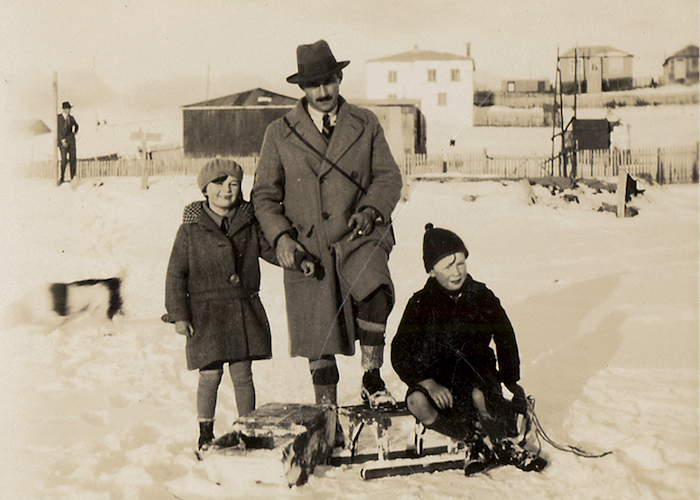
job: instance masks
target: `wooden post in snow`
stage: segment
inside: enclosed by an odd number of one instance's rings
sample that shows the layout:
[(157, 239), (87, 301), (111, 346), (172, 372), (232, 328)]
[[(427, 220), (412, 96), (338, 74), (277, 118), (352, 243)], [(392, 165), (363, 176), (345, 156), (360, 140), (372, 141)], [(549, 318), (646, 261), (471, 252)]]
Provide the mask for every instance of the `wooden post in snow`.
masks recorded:
[(141, 189), (148, 189), (148, 158), (147, 141), (161, 141), (161, 134), (151, 133), (143, 133), (140, 128), (138, 132), (132, 132), (130, 136), (131, 140), (141, 140), (142, 148), (142, 182)]
[(625, 168), (620, 167), (619, 171), (617, 189), (617, 218), (624, 218), (626, 210), (627, 180), (627, 172)]

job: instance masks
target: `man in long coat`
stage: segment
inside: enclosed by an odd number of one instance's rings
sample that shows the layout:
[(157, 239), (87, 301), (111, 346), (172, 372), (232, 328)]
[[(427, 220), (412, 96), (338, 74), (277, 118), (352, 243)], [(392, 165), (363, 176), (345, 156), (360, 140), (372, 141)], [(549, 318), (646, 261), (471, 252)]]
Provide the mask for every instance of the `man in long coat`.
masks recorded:
[(70, 163), (70, 170), (71, 180), (76, 177), (77, 164), (75, 135), (78, 131), (79, 127), (75, 119), (71, 115), (71, 104), (67, 101), (62, 103), (62, 113), (57, 116), (57, 139), (61, 154), (61, 170), (59, 184), (63, 183), (65, 174), (66, 166)]
[[(372, 112), (347, 103), (338, 93), (343, 69), (350, 61), (337, 62), (326, 42), (320, 39), (317, 43), (297, 47), (298, 72), (286, 80), (299, 85), (306, 94), (287, 115), (269, 125), (260, 154), (252, 196), (256, 214), (266, 238), (275, 246), (278, 260), (283, 267), (291, 356), (308, 357), (317, 403), (337, 404), (337, 384), (339, 377), (335, 354), (353, 355), (355, 338), (360, 340), (363, 374), (361, 397), (372, 406), (395, 404), (379, 373), (383, 360), (386, 322), (394, 302), (393, 286), (388, 267), (388, 257), (394, 243), (390, 222), (391, 213), (399, 199), (403, 181), (377, 118)], [(294, 268), (294, 251), (309, 252), (321, 259), (316, 281), (307, 279)]]

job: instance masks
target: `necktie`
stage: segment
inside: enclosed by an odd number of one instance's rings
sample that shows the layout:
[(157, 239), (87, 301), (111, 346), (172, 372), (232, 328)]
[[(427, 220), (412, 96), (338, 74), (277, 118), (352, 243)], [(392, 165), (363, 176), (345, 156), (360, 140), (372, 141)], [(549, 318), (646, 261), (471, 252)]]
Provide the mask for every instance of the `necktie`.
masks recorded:
[(226, 234), (228, 234), (229, 225), (229, 221), (227, 217), (224, 217), (221, 222), (221, 227), (222, 231)]
[(333, 131), (333, 127), (331, 125), (330, 115), (326, 113), (326, 114), (323, 115), (323, 129), (322, 133), (323, 135), (326, 139), (330, 139), (331, 136)]

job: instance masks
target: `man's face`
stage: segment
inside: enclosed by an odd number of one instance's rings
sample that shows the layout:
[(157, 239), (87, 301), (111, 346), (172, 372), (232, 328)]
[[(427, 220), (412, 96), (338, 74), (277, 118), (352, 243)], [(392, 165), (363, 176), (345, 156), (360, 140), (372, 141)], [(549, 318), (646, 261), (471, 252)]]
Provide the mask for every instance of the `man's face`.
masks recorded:
[(206, 195), (210, 208), (217, 213), (225, 213), (233, 207), (239, 196), (240, 192), (240, 184), (237, 178), (230, 176), (226, 176), (214, 180), (207, 184), (204, 194)]
[(342, 77), (338, 74), (334, 74), (323, 79), (299, 85), (305, 93), (309, 105), (318, 111), (324, 113), (332, 112), (338, 105), (339, 91), (339, 87)]
[(466, 262), (466, 255), (462, 252), (458, 252), (447, 256), (438, 261), (430, 272), (430, 276), (435, 278), (442, 287), (449, 291), (455, 291), (460, 289), (464, 283), (467, 275)]

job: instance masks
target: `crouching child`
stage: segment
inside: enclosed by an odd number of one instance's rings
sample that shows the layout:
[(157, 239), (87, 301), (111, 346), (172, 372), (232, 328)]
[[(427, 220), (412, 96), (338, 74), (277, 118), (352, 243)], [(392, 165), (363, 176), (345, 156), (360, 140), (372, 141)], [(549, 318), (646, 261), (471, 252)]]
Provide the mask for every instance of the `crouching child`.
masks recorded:
[[(271, 335), (268, 320), (259, 296), (260, 277), (259, 256), (276, 265), (275, 251), (264, 238), (254, 215), (252, 204), (244, 200), (241, 193), (242, 169), (236, 162), (224, 159), (215, 159), (206, 164), (196, 182), (207, 200), (192, 203), (185, 207), (182, 222), (177, 233), (167, 268), (165, 290), (166, 321), (174, 323), (176, 332), (186, 337), (186, 356), (188, 370), (200, 370), (196, 401), (200, 432), (198, 449), (208, 448), (214, 439), (213, 428), (218, 389), (226, 363), (233, 383), (238, 416), (243, 416), (255, 409), (256, 398), (252, 372), (252, 361), (272, 358)], [(309, 277), (315, 273), (314, 258), (304, 254), (297, 259), (300, 271)]]
[[(519, 353), (513, 328), (497, 297), (482, 283), (473, 280), (466, 269), (467, 249), (460, 237), (448, 230), (434, 227), (430, 223), (426, 225), (423, 243), (423, 261), (429, 277), (424, 287), (413, 295), (407, 305), (392, 343), (391, 356), (393, 366), (398, 375), (409, 387), (406, 397), (407, 408), (424, 426), (466, 444), (465, 475), (482, 471), (493, 464), (512, 465), (526, 471), (538, 471), (546, 467), (546, 460), (516, 443), (511, 437), (515, 432), (514, 410), (525, 413), (527, 406), (525, 392), (517, 383), (520, 377)], [(512, 394), (512, 401), (504, 399), (501, 384)], [(496, 355), (489, 345), (493, 339), (496, 349)]]

